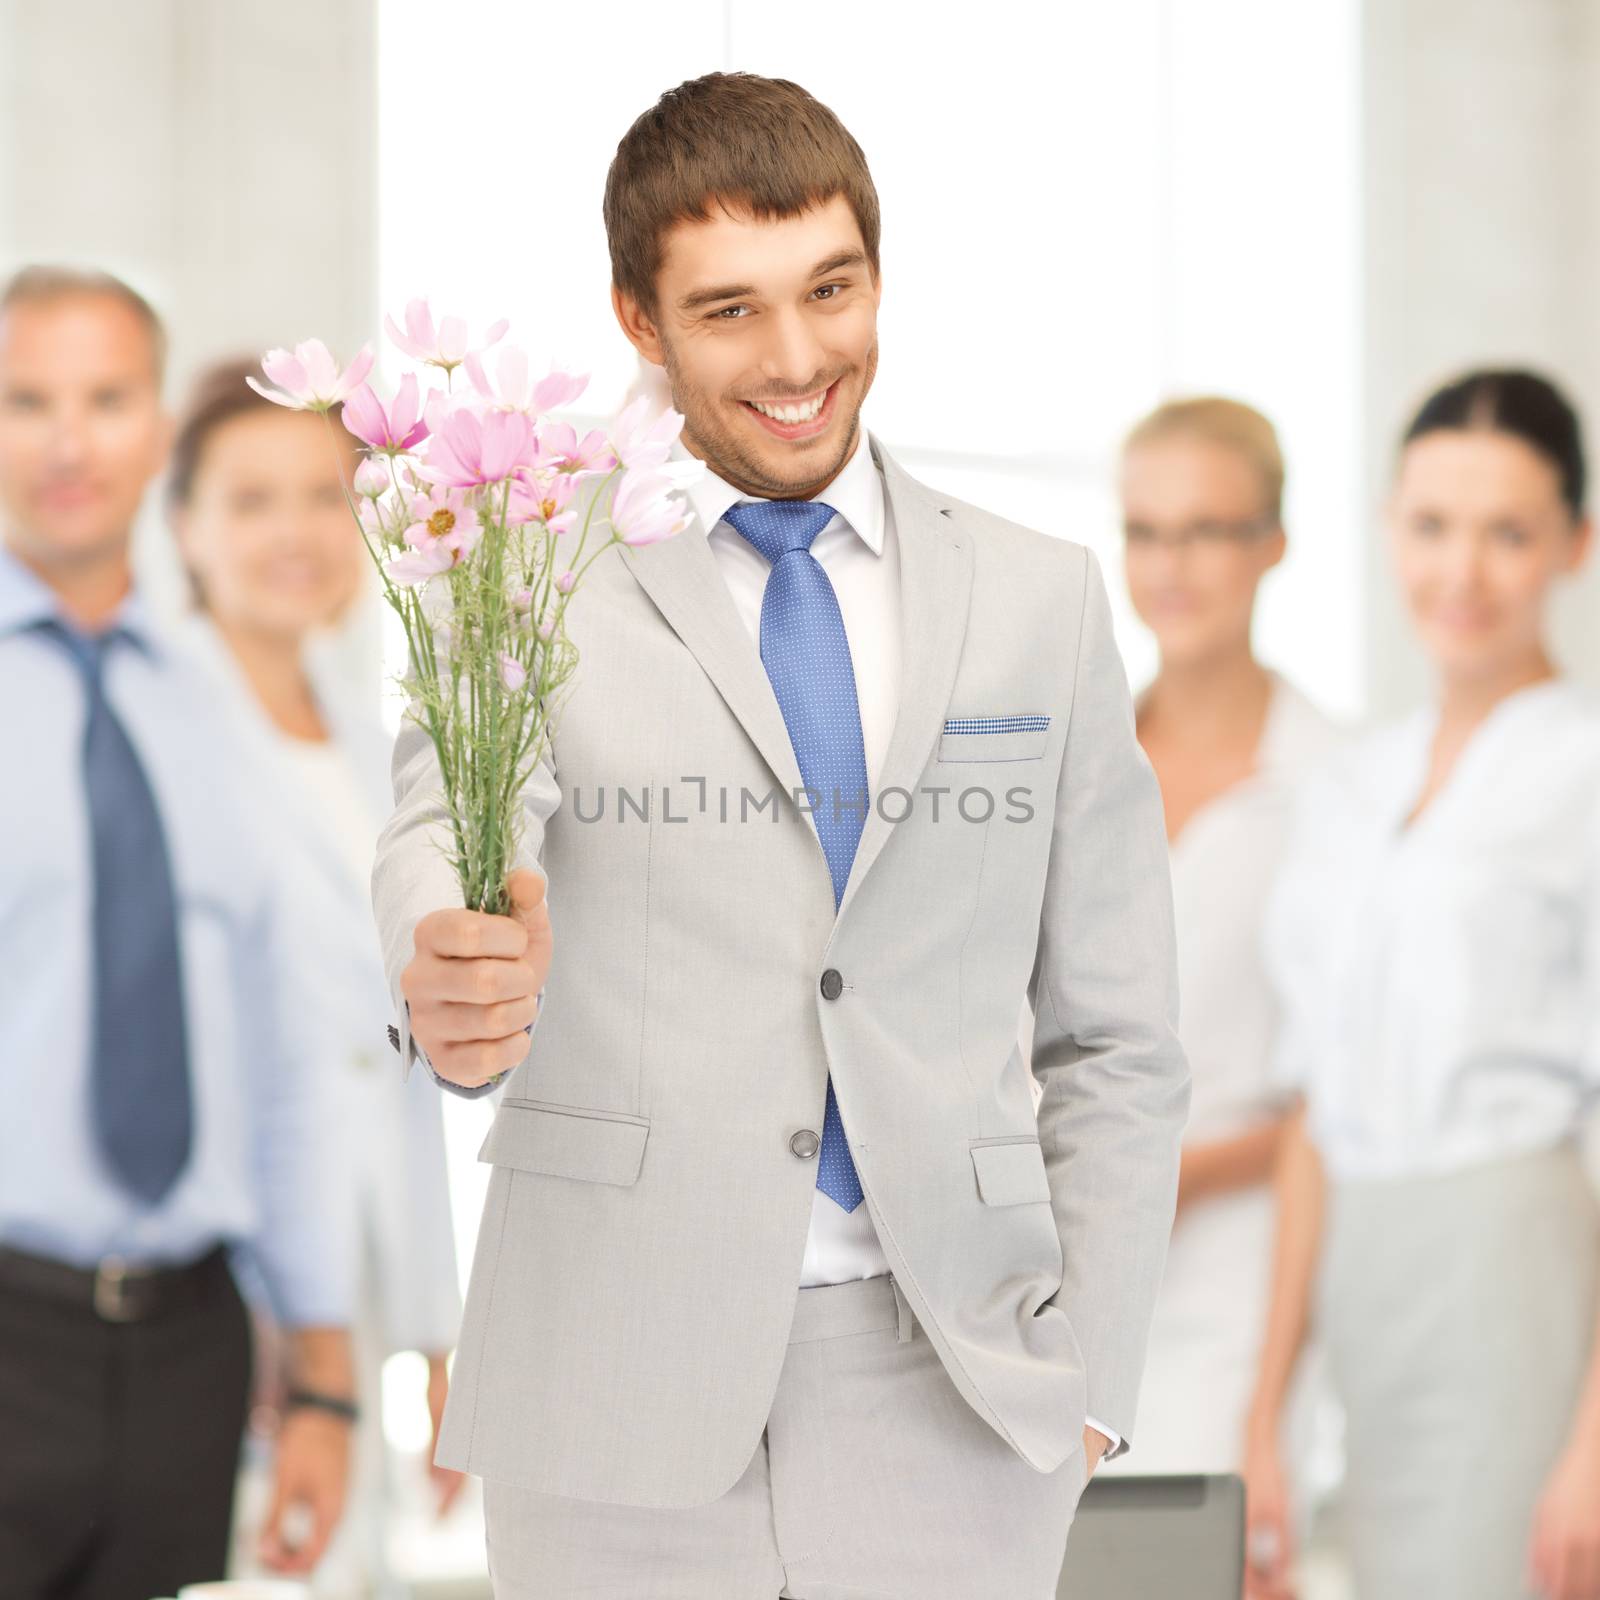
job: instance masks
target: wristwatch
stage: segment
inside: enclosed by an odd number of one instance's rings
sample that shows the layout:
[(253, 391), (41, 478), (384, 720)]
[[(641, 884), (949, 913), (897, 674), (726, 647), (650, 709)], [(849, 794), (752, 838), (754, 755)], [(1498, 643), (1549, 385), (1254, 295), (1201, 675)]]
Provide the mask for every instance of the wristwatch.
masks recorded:
[(352, 1424), (358, 1420), (360, 1414), (358, 1406), (351, 1399), (301, 1388), (291, 1388), (286, 1395), (284, 1405), (286, 1411), (298, 1409), (311, 1409), (323, 1411), (338, 1417)]

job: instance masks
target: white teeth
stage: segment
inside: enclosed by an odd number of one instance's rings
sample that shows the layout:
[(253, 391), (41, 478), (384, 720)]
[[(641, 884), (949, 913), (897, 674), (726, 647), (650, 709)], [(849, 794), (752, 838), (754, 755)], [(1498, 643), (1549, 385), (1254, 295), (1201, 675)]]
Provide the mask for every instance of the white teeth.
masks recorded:
[(825, 393), (804, 404), (790, 404), (781, 406), (750, 402), (753, 408), (774, 419), (787, 423), (802, 423), (812, 420), (819, 414), (826, 397)]

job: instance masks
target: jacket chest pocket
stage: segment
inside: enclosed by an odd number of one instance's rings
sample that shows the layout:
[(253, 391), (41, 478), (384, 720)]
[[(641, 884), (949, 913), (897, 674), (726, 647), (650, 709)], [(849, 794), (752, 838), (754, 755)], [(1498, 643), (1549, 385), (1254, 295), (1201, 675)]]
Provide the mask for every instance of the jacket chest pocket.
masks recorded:
[(1049, 714), (1018, 714), (997, 716), (955, 717), (946, 719), (938, 744), (938, 760), (942, 762), (1035, 761), (1042, 756), (1048, 743), (1050, 720)]

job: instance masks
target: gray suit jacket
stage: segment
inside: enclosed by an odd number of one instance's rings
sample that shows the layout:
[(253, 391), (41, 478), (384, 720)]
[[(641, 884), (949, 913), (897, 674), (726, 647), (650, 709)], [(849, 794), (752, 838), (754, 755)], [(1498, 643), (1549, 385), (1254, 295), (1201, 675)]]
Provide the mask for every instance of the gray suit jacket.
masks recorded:
[[(818, 1167), (802, 1130), (821, 1131), (830, 1071), (871, 1216), (895, 1276), (960, 1394), (1035, 1469), (1051, 1472), (1077, 1445), (1088, 1410), (1128, 1440), (1171, 1220), (1189, 1073), (1178, 1042), (1170, 881), (1159, 790), (1140, 748), (1099, 568), (1085, 547), (1026, 530), (921, 486), (874, 444), (900, 537), (904, 660), (899, 714), (839, 911), (780, 708), (700, 527), (648, 548), (613, 548), (594, 564), (567, 613), (581, 660), (546, 763), (528, 789), (523, 860), (545, 872), (556, 946), (531, 1054), (511, 1076), (481, 1157), (493, 1166), (438, 1460), (452, 1467), (557, 1495), (672, 1508), (709, 1502), (734, 1485), (758, 1445), (786, 1352)], [(420, 916), (461, 899), (441, 849), (433, 750), (409, 723), (395, 749), (396, 812), (380, 840), (373, 889), (389, 976), (397, 987)], [(1016, 1024), (1025, 992), (1037, 1010), (1032, 1067), (1045, 1088), (1036, 1116)]]

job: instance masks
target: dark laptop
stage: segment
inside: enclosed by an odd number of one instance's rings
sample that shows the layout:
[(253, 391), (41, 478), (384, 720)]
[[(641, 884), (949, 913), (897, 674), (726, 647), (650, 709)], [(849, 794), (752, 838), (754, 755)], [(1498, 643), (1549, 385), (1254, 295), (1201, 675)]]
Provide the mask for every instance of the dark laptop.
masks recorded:
[(1057, 1600), (1241, 1600), (1244, 1574), (1244, 1484), (1237, 1475), (1121, 1475), (1089, 1481), (1071, 1527)]

